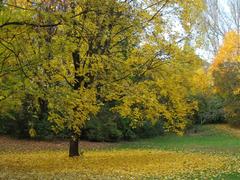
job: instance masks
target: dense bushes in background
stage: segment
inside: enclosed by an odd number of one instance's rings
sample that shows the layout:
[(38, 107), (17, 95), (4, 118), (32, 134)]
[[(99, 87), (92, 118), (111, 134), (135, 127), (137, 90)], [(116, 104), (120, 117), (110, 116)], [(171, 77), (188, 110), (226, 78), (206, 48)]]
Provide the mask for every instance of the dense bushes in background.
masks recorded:
[[(88, 121), (83, 129), (81, 139), (93, 141), (99, 141), (116, 142), (122, 140), (128, 140), (126, 141), (134, 140), (138, 138), (144, 138), (151, 137), (164, 134), (163, 125), (160, 121), (154, 124), (148, 121), (143, 122), (141, 126), (134, 128), (133, 129), (130, 125), (131, 120), (126, 118), (120, 118), (117, 113), (110, 112), (110, 105), (105, 105), (102, 109), (97, 115), (98, 116), (93, 117)], [(35, 139), (42, 139), (63, 138), (69, 137), (69, 131), (66, 129), (56, 135), (51, 129), (51, 123), (48, 121), (43, 119), (41, 120), (35, 116), (36, 112), (32, 105), (32, 102), (30, 96), (23, 101), (23, 108), (18, 113), (14, 112), (10, 112), (4, 116), (0, 116), (0, 133), (10, 135), (19, 138), (30, 138), (29, 132), (32, 128), (36, 131)]]
[(15, 113), (17, 112), (9, 112), (8, 115), (2, 116), (0, 116), (0, 134), (4, 134), (12, 136), (18, 138), (30, 138), (30, 133), (29, 133), (34, 127), (34, 132), (36, 132), (36, 136), (33, 138), (40, 139), (50, 139), (55, 136), (55, 134), (51, 129), (51, 124), (49, 121), (45, 120), (40, 120), (36, 118), (34, 120), (29, 116), (23, 116), (22, 112)]
[[(154, 124), (148, 121), (144, 121), (140, 126), (133, 128), (130, 126), (131, 120), (126, 118), (122, 118), (116, 113), (110, 111), (111, 105), (107, 104), (108, 105), (103, 106), (100, 112), (95, 116), (86, 122), (85, 126), (82, 131), (81, 139), (93, 141), (97, 141), (116, 142), (121, 140), (125, 140), (129, 141), (134, 140), (138, 138), (146, 138), (160, 135), (164, 134), (163, 121), (158, 121)], [(36, 136), (33, 138), (41, 139), (64, 138), (69, 137), (69, 131), (65, 129), (57, 135), (51, 130), (51, 123), (46, 120), (37, 118), (36, 113), (30, 96), (24, 99), (20, 112), (12, 111), (8, 113), (4, 114), (4, 116), (0, 116), (0, 134), (7, 134), (19, 138), (30, 138), (29, 132), (32, 127), (36, 132)], [(199, 106), (199, 110), (195, 114), (192, 120), (189, 124), (223, 123), (224, 121), (223, 99), (221, 97), (214, 95), (209, 96), (202, 96), (194, 97), (198, 100)]]
[(219, 65), (217, 70), (215, 70), (213, 75), (214, 77), (214, 82), (217, 88), (218, 92), (224, 100), (224, 106), (225, 116), (229, 124), (235, 127), (240, 127), (240, 62), (224, 62)]
[(85, 139), (92, 141), (101, 141), (114, 142), (122, 140), (130, 141), (139, 138), (145, 138), (152, 137), (160, 135), (162, 135), (164, 132), (162, 123), (158, 122), (155, 124), (150, 123), (152, 122), (146, 121), (140, 126), (133, 129), (130, 125), (130, 121), (127, 119), (114, 119), (106, 118), (108, 119), (99, 118), (95, 118), (88, 121), (83, 131), (82, 138)]
[(233, 30), (225, 34), (223, 41), (223, 43), (219, 49), (213, 61), (212, 68), (211, 66), (212, 72), (213, 80), (216, 92), (224, 99), (224, 110), (226, 119), (229, 124), (235, 127), (240, 127), (240, 56), (239, 51), (240, 45), (239, 47), (240, 37), (239, 32)]
[(13, 136), (19, 137), (19, 138), (25, 134), (25, 131), (28, 131), (26, 127), (27, 124), (24, 120), (23, 123), (19, 117), (18, 119), (19, 115), (19, 114), (15, 112), (9, 112), (3, 115), (1, 113), (0, 118), (0, 133), (3, 134), (7, 134)]
[[(81, 139), (93, 141), (97, 141), (116, 142), (121, 140), (125, 140), (129, 141), (134, 140), (138, 138), (146, 138), (160, 135), (164, 134), (163, 121), (157, 121), (154, 125), (149, 121), (144, 121), (140, 126), (133, 128), (131, 126), (131, 120), (126, 118), (122, 118), (116, 113), (111, 111), (111, 103), (106, 103), (101, 109), (98, 114), (86, 122), (85, 126), (82, 131)], [(19, 112), (13, 111), (9, 111), (9, 113), (5, 113), (4, 116), (0, 116), (0, 134), (6, 134), (20, 138), (30, 138), (29, 132), (32, 128), (36, 133), (34, 138), (41, 139), (64, 138), (69, 137), (69, 131), (66, 129), (56, 135), (51, 129), (52, 123), (45, 119), (39, 119), (37, 115), (37, 109), (34, 105), (33, 98), (30, 96), (26, 96), (22, 102), (22, 108), (19, 109)], [(223, 99), (216, 95), (202, 96), (200, 95), (194, 98), (198, 101), (199, 108), (195, 115), (189, 123), (190, 124), (222, 123), (224, 120)], [(188, 129), (192, 127), (190, 125)]]
[[(144, 121), (140, 126), (133, 128), (131, 126), (131, 120), (126, 118), (122, 118), (116, 113), (111, 111), (111, 105), (112, 104), (108, 103), (102, 107), (98, 114), (86, 122), (85, 126), (82, 131), (81, 139), (93, 141), (97, 141), (116, 142), (121, 140), (125, 140), (129, 141), (134, 140), (138, 138), (146, 138), (160, 135), (164, 134), (163, 121), (158, 121), (154, 124), (148, 121)], [(5, 113), (4, 116), (0, 116), (0, 134), (6, 134), (20, 138), (30, 138), (29, 132), (32, 127), (35, 131), (37, 135), (33, 138), (42, 139), (63, 138), (69, 137), (69, 131), (66, 129), (56, 135), (51, 129), (52, 124), (47, 120), (38, 118), (36, 109), (35, 109), (33, 100), (30, 96), (26, 96), (22, 103), (22, 108), (20, 108), (19, 112), (13, 111), (9, 111), (9, 113)], [(200, 95), (194, 98), (198, 101), (199, 108), (195, 115), (189, 123), (190, 125), (188, 129), (192, 127), (191, 124), (221, 123), (225, 121), (224, 116), (225, 116), (223, 107), (224, 103), (223, 99), (216, 95), (202, 96)]]
[(18, 108), (14, 109), (9, 109), (7, 113), (5, 113), (1, 114), (0, 119), (0, 133), (10, 135), (19, 138), (29, 138), (33, 136), (38, 139), (47, 139), (51, 138), (55, 135), (54, 134), (51, 130), (51, 126), (52, 124), (46, 118), (44, 119), (40, 119), (38, 115), (39, 111), (37, 106), (36, 105), (36, 98), (30, 94), (27, 93), (21, 100), (20, 106)]
[(93, 141), (103, 141), (114, 142), (122, 140), (133, 140), (137, 138), (144, 138), (151, 137), (164, 134), (163, 133), (163, 124), (159, 122), (155, 124), (152, 124), (152, 123), (148, 121), (144, 122), (141, 126), (134, 128), (132, 128), (130, 124), (131, 120), (126, 118), (121, 118), (117, 114), (110, 111), (110, 107), (107, 105), (96, 115), (98, 116), (94, 117), (87, 122), (84, 129), (83, 130), (82, 134), (82, 138)]
[(224, 109), (223, 104), (224, 106), (224, 100), (219, 96), (215, 95), (211, 95), (207, 96), (199, 95), (199, 96), (195, 98), (198, 100), (198, 111), (196, 112), (194, 120), (196, 124), (201, 124), (218, 123), (222, 123), (225, 121), (224, 114)]

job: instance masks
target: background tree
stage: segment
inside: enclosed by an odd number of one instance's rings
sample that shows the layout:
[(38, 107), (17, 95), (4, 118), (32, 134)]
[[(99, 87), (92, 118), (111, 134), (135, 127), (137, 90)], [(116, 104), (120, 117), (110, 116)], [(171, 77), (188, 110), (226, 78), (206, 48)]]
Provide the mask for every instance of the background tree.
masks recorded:
[(207, 48), (209, 49), (206, 51), (212, 51), (211, 53), (211, 57), (217, 54), (220, 46), (223, 42), (224, 37), (227, 32), (232, 31), (240, 32), (240, 2), (237, 0), (230, 0), (226, 1), (216, 0), (204, 0), (206, 1), (207, 9), (205, 13), (204, 20), (205, 27), (208, 32), (206, 35), (208, 44)]
[(225, 109), (227, 120), (228, 120), (230, 124), (239, 126), (239, 119), (240, 115), (239, 106), (239, 97), (240, 79), (239, 74), (240, 76), (240, 58), (239, 60), (240, 54), (240, 37), (238, 33), (234, 32), (228, 32), (225, 37), (223, 46), (220, 49), (217, 55), (214, 60), (214, 62), (212, 66), (213, 75), (215, 84), (217, 91), (221, 94), (225, 101)]

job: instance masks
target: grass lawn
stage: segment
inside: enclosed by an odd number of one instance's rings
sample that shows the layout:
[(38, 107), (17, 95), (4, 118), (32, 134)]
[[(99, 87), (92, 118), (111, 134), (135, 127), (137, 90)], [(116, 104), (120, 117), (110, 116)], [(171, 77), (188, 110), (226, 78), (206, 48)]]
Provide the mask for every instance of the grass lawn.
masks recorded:
[(197, 127), (196, 133), (191, 133), (181, 137), (170, 135), (148, 139), (140, 140), (133, 142), (124, 142), (116, 144), (83, 142), (79, 145), (85, 149), (83, 156), (76, 158), (67, 158), (67, 142), (43, 142), (15, 140), (7, 138), (0, 138), (0, 179), (96, 179), (212, 179), (240, 179), (240, 130), (233, 129), (225, 125), (206, 125), (208, 126)]

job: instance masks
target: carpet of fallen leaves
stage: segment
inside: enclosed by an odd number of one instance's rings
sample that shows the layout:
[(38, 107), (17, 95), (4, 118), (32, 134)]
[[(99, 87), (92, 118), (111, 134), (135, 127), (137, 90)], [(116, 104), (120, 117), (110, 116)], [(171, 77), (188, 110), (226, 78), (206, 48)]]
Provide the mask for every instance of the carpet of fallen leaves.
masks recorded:
[(168, 151), (156, 150), (98, 150), (94, 151), (86, 151), (83, 156), (76, 158), (69, 158), (65, 152), (57, 151), (51, 151), (16, 153), (8, 153), (0, 154), (0, 179), (52, 179), (53, 177), (57, 179), (74, 179), (78, 178), (85, 179), (137, 179), (150, 179), (154, 178), (177, 179), (197, 177), (204, 179), (223, 173), (236, 172), (240, 173), (240, 168), (237, 162), (240, 162), (240, 159), (236, 157), (226, 156), (221, 156), (212, 154), (192, 153)]
[[(83, 155), (76, 158), (69, 158), (67, 152), (68, 142), (64, 141), (54, 141), (50, 142), (44, 141), (37, 141), (17, 140), (5, 137), (0, 137), (0, 179), (76, 179), (145, 179), (211, 179), (215, 177), (219, 180), (219, 175), (226, 174), (236, 173), (240, 174), (240, 155), (228, 153), (200, 151), (196, 152), (190, 151), (155, 149), (148, 149), (144, 148), (134, 149), (124, 149), (114, 148), (115, 144), (103, 143), (99, 143), (81, 142), (80, 146), (84, 149)], [(218, 125), (213, 127), (222, 132), (233, 134), (229, 126)], [(237, 129), (234, 135), (240, 133)]]
[[(69, 141), (59, 140), (44, 141), (30, 140), (20, 140), (12, 138), (5, 136), (0, 136), (0, 152), (3, 151), (11, 151), (30, 152), (34, 151), (53, 150), (67, 150), (69, 145)], [(87, 149), (100, 149), (112, 147), (112, 146), (116, 144), (112, 143), (100, 142), (95, 142), (81, 141), (80, 144), (80, 148)]]

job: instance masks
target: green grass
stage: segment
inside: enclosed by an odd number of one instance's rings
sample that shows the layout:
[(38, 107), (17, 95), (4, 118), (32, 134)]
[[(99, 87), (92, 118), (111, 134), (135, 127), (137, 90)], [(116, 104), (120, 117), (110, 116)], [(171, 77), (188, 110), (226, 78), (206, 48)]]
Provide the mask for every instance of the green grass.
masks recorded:
[(197, 128), (197, 133), (191, 134), (193, 133), (183, 136), (169, 135), (157, 137), (149, 139), (140, 140), (135, 142), (129, 142), (120, 144), (117, 148), (142, 149), (155, 149), (184, 151), (205, 152), (216, 152), (221, 153), (240, 154), (240, 138), (216, 129), (215, 130), (215, 126), (210, 125), (206, 126), (201, 126)]
[(240, 178), (240, 173), (231, 173), (229, 174), (224, 174), (220, 175), (214, 179), (218, 180), (220, 179), (229, 180), (239, 180)]
[[(76, 159), (67, 158), (67, 150), (65, 144), (47, 144), (43, 142), (30, 142), (14, 141), (14, 148), (17, 150), (11, 149), (7, 139), (5, 139), (5, 145), (0, 145), (0, 179), (71, 179), (161, 179), (166, 176), (169, 179), (224, 179), (229, 180), (240, 179), (240, 130), (236, 130), (224, 125), (208, 125), (196, 127), (196, 132), (189, 133), (183, 136), (169, 135), (146, 139), (139, 140), (132, 142), (123, 142), (111, 145), (107, 144), (104, 149), (98, 144), (94, 145), (101, 148), (85, 149), (84, 156)], [(60, 147), (59, 151), (55, 151)]]

